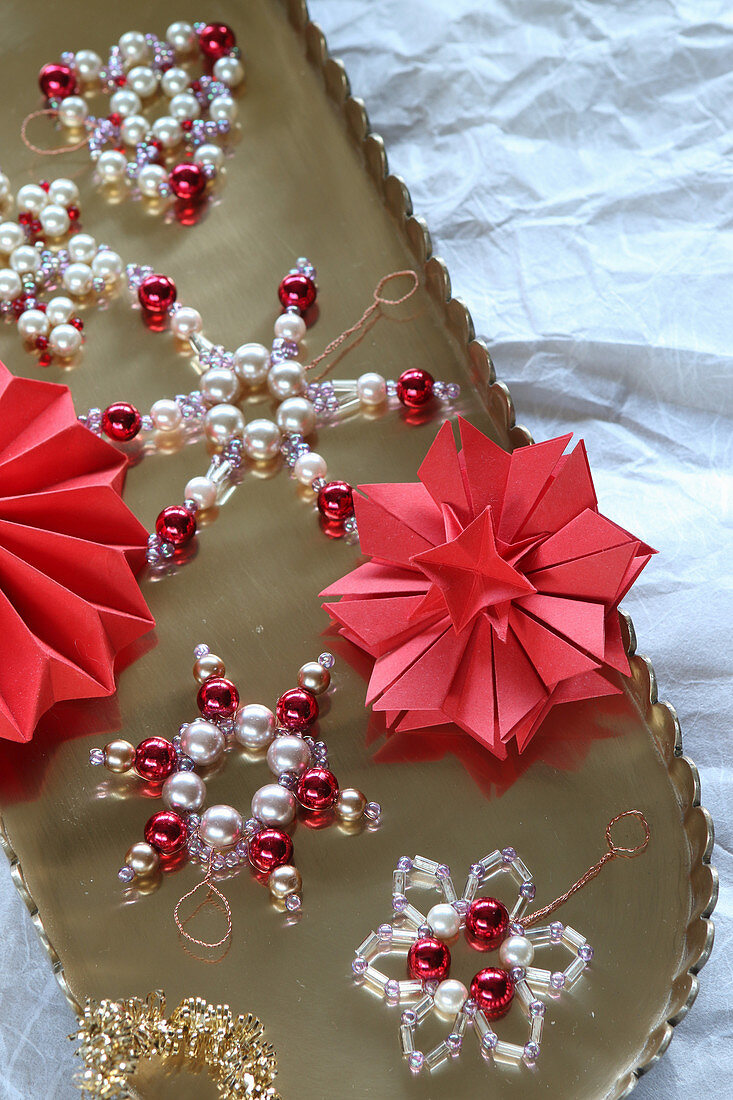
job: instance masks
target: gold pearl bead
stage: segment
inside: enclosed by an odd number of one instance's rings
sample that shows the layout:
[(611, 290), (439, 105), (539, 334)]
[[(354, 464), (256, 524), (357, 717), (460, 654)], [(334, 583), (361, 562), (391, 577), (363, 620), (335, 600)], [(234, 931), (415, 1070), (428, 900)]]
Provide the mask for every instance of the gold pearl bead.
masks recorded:
[(209, 653), (195, 660), (193, 668), (193, 675), (198, 683), (203, 684), (209, 679), (213, 677), (223, 677), (226, 671), (224, 662), (215, 653)]
[(126, 854), (125, 862), (131, 866), (136, 876), (142, 878), (149, 877), (155, 874), (159, 867), (159, 855), (150, 845), (142, 841), (132, 845)]
[(344, 788), (339, 793), (335, 807), (336, 814), (345, 822), (353, 822), (359, 820), (362, 816), (367, 804), (366, 796), (359, 790), (354, 788)]
[(315, 695), (319, 695), (326, 691), (330, 683), (330, 672), (317, 662), (308, 662), (301, 667), (298, 674), (298, 685), (302, 688), (307, 689)]
[(291, 894), (299, 892), (302, 886), (302, 877), (297, 868), (291, 865), (281, 865), (271, 872), (268, 879), (268, 886), (273, 897), (282, 899)]
[(109, 770), (115, 773), (123, 773), (129, 770), (133, 766), (135, 758), (135, 747), (129, 742), (123, 739), (116, 739), (111, 741), (104, 747), (105, 759), (105, 767)]

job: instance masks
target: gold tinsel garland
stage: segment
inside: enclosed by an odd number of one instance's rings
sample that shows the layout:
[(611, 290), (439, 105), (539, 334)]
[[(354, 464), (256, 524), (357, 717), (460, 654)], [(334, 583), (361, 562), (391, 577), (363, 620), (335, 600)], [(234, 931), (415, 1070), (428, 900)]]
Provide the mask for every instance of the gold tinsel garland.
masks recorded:
[(86, 1001), (80, 1027), (70, 1038), (80, 1043), (76, 1053), (84, 1062), (84, 1069), (75, 1075), (75, 1084), (85, 1095), (110, 1100), (123, 1100), (131, 1095), (130, 1089), (141, 1060), (157, 1057), (173, 1059), (196, 1070), (207, 1069), (221, 1096), (230, 1100), (281, 1100), (272, 1083), (277, 1072), (275, 1052), (264, 1040), (262, 1024), (251, 1014), (234, 1016), (228, 1006), (208, 1004), (203, 998), (185, 998), (167, 1018), (164, 993), (157, 991), (142, 999)]

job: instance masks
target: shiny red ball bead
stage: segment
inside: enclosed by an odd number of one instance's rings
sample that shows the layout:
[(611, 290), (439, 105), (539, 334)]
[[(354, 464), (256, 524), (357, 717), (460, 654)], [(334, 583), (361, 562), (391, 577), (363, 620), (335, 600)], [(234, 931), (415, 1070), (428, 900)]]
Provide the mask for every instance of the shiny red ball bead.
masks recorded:
[(184, 162), (175, 165), (169, 174), (169, 186), (176, 197), (185, 201), (190, 201), (201, 197), (206, 188), (207, 180), (202, 167), (195, 163)]
[(198, 33), (198, 42), (202, 53), (208, 58), (215, 61), (231, 52), (237, 42), (234, 32), (226, 23), (211, 23), (203, 27)]
[(310, 277), (299, 273), (291, 273), (283, 278), (278, 289), (278, 296), (283, 308), (295, 307), (301, 312), (305, 311), (315, 302), (317, 295), (316, 285)]
[(408, 408), (420, 408), (430, 400), (433, 394), (434, 380), (431, 374), (425, 370), (418, 368), (413, 368), (405, 371), (401, 374), (397, 382), (397, 395), (401, 403)]
[(163, 855), (171, 855), (181, 850), (186, 841), (186, 827), (184, 821), (177, 813), (170, 811), (159, 811), (150, 817), (144, 828), (145, 841)]
[(353, 515), (354, 510), (353, 495), (353, 489), (349, 484), (343, 481), (335, 481), (328, 483), (318, 491), (317, 506), (320, 513), (325, 519), (342, 523), (346, 519)]
[(339, 790), (338, 782), (333, 773), (324, 768), (310, 768), (303, 773), (299, 780), (296, 793), (298, 801), (307, 810), (315, 812), (322, 812), (332, 809), (338, 796)]
[(127, 402), (115, 402), (105, 409), (102, 416), (102, 428), (107, 437), (113, 440), (121, 442), (129, 442), (139, 433), (142, 423), (142, 416), (135, 406)]
[(174, 770), (176, 763), (176, 751), (171, 742), (159, 736), (155, 736), (144, 740), (138, 745), (135, 755), (134, 767), (139, 776), (150, 783), (162, 783)]
[(287, 729), (301, 731), (311, 727), (318, 717), (319, 709), (317, 700), (313, 693), (304, 688), (294, 688), (287, 691), (278, 699), (276, 707), (276, 714), (278, 725)]
[(497, 899), (490, 897), (479, 897), (472, 902), (465, 919), (466, 933), (470, 943), (478, 949), (487, 951), (497, 948), (505, 938), (509, 927), (509, 915), (505, 906)]
[(490, 1021), (501, 1018), (509, 1011), (514, 995), (514, 984), (508, 972), (502, 969), (490, 967), (477, 972), (470, 986), (470, 995)]
[(76, 93), (78, 89), (76, 78), (70, 67), (57, 63), (50, 63), (43, 66), (39, 73), (39, 85), (44, 95), (49, 99), (63, 99)]
[(176, 300), (177, 294), (176, 286), (172, 279), (160, 274), (150, 274), (142, 280), (138, 289), (138, 299), (143, 309), (150, 313), (159, 314), (167, 312)]
[(291, 862), (293, 855), (293, 842), (288, 834), (278, 829), (272, 828), (264, 828), (257, 833), (249, 840), (248, 854), (250, 862), (259, 872), (268, 873), (275, 868)]
[(189, 543), (196, 533), (196, 519), (183, 505), (172, 505), (163, 509), (158, 516), (156, 522), (156, 532), (159, 537), (171, 543), (174, 547), (179, 548)]
[(407, 959), (408, 971), (411, 978), (426, 981), (430, 980), (441, 981), (448, 977), (451, 964), (451, 955), (447, 946), (442, 942), (432, 937), (426, 937), (417, 940), (410, 948)]
[(207, 719), (231, 718), (236, 712), (239, 705), (239, 694), (234, 684), (228, 679), (221, 677), (212, 677), (203, 684), (198, 693), (197, 700), (199, 708), (203, 716)]

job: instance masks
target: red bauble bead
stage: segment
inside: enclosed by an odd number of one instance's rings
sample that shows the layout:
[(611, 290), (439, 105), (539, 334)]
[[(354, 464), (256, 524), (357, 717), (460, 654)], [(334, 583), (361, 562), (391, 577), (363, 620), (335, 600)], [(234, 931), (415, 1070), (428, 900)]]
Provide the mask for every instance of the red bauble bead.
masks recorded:
[(162, 510), (156, 520), (156, 532), (159, 537), (169, 542), (176, 548), (181, 547), (189, 543), (196, 533), (196, 519), (183, 505), (171, 505)]
[(465, 919), (466, 934), (470, 944), (480, 950), (488, 951), (497, 948), (506, 936), (509, 926), (509, 915), (505, 906), (497, 899), (490, 897), (479, 897), (472, 902)]
[(284, 308), (295, 307), (301, 312), (305, 311), (315, 302), (317, 295), (317, 289), (313, 280), (304, 274), (292, 273), (284, 277), (279, 286), (278, 291), (279, 299)]
[(207, 179), (201, 166), (194, 163), (183, 162), (175, 165), (169, 174), (169, 182), (171, 189), (176, 197), (185, 201), (189, 201), (201, 197), (206, 188)]
[(299, 802), (307, 810), (315, 812), (321, 812), (331, 809), (335, 804), (339, 791), (338, 781), (332, 772), (324, 768), (310, 768), (303, 773), (299, 780), (296, 793)]
[(285, 692), (278, 700), (276, 707), (276, 715), (279, 726), (292, 730), (303, 730), (308, 728), (314, 723), (318, 716), (319, 710), (317, 699), (311, 692), (304, 688), (295, 688)]
[(353, 499), (353, 490), (349, 484), (343, 481), (336, 481), (328, 483), (318, 491), (317, 506), (321, 515), (327, 520), (341, 523), (352, 515), (354, 510)]
[(176, 751), (171, 742), (159, 736), (155, 736), (142, 741), (136, 749), (134, 767), (138, 774), (145, 780), (152, 783), (161, 783), (173, 772), (176, 762)]
[(39, 74), (39, 83), (42, 93), (49, 99), (62, 99), (77, 93), (77, 81), (72, 69), (65, 65), (57, 63), (51, 63), (43, 66)]
[(43, 352), (39, 357), (38, 361), (40, 366), (45, 367), (49, 367), (52, 361), (52, 357), (51, 354), (47, 352)]
[(490, 1021), (501, 1018), (509, 1011), (514, 995), (514, 984), (508, 972), (502, 969), (490, 967), (479, 971), (471, 982), (470, 995)]
[(215, 61), (231, 52), (237, 42), (234, 32), (226, 23), (212, 23), (205, 26), (198, 33), (198, 42), (202, 53), (208, 58)]
[(48, 337), (42, 335), (35, 338), (35, 347), (40, 351), (44, 351), (47, 349), (49, 342)]
[(69, 206), (67, 209), (67, 213), (71, 221), (73, 222), (77, 221), (80, 215), (80, 211), (78, 207), (73, 206)]
[(442, 942), (432, 937), (426, 937), (417, 940), (410, 948), (407, 959), (408, 971), (411, 978), (425, 981), (432, 980), (441, 981), (448, 977), (451, 964), (451, 955), (447, 946)]
[(160, 274), (152, 274), (143, 279), (138, 289), (138, 299), (143, 309), (150, 313), (159, 314), (167, 312), (174, 303), (177, 296), (176, 286), (172, 279)]
[(159, 811), (150, 817), (144, 828), (145, 841), (163, 855), (171, 855), (181, 850), (186, 840), (186, 829), (184, 821), (177, 813), (170, 811)]
[(122, 442), (127, 442), (133, 439), (140, 431), (142, 420), (141, 414), (132, 404), (125, 402), (116, 402), (107, 407), (104, 411), (102, 417), (102, 428), (105, 434), (111, 439)]
[(197, 700), (199, 708), (203, 716), (208, 719), (231, 718), (235, 714), (239, 704), (239, 693), (232, 682), (222, 677), (212, 677), (203, 684), (198, 693)]
[(81, 318), (75, 317), (68, 322), (79, 331), (83, 331), (84, 327), (84, 324)]
[(432, 397), (434, 384), (434, 380), (431, 374), (425, 370), (418, 368), (413, 368), (402, 373), (397, 382), (397, 395), (401, 403), (408, 408), (414, 409), (424, 406)]
[(288, 834), (275, 828), (265, 828), (256, 833), (249, 841), (248, 853), (250, 862), (259, 872), (268, 873), (274, 868), (291, 862), (293, 855), (293, 842)]

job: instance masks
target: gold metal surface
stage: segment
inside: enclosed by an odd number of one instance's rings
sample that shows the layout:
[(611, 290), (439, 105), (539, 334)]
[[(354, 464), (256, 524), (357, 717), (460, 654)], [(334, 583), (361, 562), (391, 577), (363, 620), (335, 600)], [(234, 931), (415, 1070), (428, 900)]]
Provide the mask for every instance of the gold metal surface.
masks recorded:
[[(495, 765), (462, 735), (391, 743), (380, 755), (363, 701), (363, 670), (330, 635), (316, 593), (354, 565), (356, 548), (326, 539), (285, 473), (269, 479), (246, 478), (212, 527), (201, 532), (197, 557), (177, 573), (145, 588), (158, 625), (151, 644), (122, 672), (115, 699), (59, 708), (32, 745), (0, 745), (0, 801), (12, 870), (70, 1000), (132, 996), (160, 986), (172, 1003), (191, 993), (255, 1011), (279, 1054), (278, 1087), (286, 1099), (476, 1097), (573, 1100), (623, 1096), (666, 1047), (673, 1027), (694, 1000), (699, 970), (711, 949), (716, 878), (709, 864), (713, 825), (700, 804), (697, 770), (682, 754), (675, 712), (657, 701), (652, 667), (636, 655), (622, 696), (558, 709), (517, 766)], [(319, 320), (307, 339), (311, 355), (360, 314), (381, 274), (414, 264), (427, 284), (394, 321), (382, 320), (337, 369), (340, 377), (376, 368), (393, 377), (409, 363), (465, 384), (460, 410), (507, 448), (528, 442), (463, 305), (456, 299), (402, 182), (388, 175), (383, 147), (300, 0), (285, 7), (271, 0), (208, 4), (206, 18), (223, 18), (236, 28), (249, 73), (240, 104), (242, 135), (220, 201), (194, 228), (168, 224), (130, 201), (114, 205), (94, 193), (84, 153), (42, 162), (20, 146), (20, 119), (37, 104), (35, 73), (65, 47), (105, 49), (128, 28), (162, 32), (171, 18), (199, 18), (196, 0), (153, 6), (134, 0), (113, 10), (85, 0), (58, 7), (36, 0), (17, 0), (4, 6), (2, 164), (16, 188), (41, 176), (72, 175), (81, 185), (83, 226), (131, 260), (159, 267), (177, 280), (180, 299), (201, 309), (207, 335), (231, 347), (247, 339), (267, 342), (276, 313), (275, 286), (296, 255), (308, 255), (319, 269)], [(224, 884), (234, 912), (233, 943), (217, 962), (201, 961), (182, 947), (171, 918), (175, 900), (197, 880), (193, 867), (172, 875), (151, 895), (125, 901), (114, 871), (153, 807), (123, 780), (87, 766), (89, 748), (118, 734), (134, 742), (153, 733), (170, 735), (196, 710), (190, 651), (197, 641), (209, 641), (249, 700), (271, 703), (295, 678), (298, 667), (327, 645), (338, 653), (335, 694), (320, 724), (338, 777), (383, 803), (385, 824), (374, 834), (298, 828), (297, 857), (305, 881), (303, 919), (287, 928), (262, 887), (244, 872)], [(632, 806), (645, 811), (653, 839), (643, 859), (614, 863), (562, 913), (595, 947), (594, 966), (569, 995), (549, 1006), (541, 1060), (535, 1073), (486, 1066), (469, 1035), (462, 1057), (432, 1076), (412, 1079), (399, 1057), (396, 1014), (350, 983), (350, 958), (368, 930), (388, 917), (394, 859), (417, 851), (453, 865), (457, 874), (491, 847), (513, 844), (536, 874), (538, 906), (558, 895), (602, 853), (604, 826), (613, 815)], [(141, 405), (191, 387), (191, 368), (166, 335), (150, 334), (122, 299), (106, 312), (88, 314), (85, 359), (73, 373), (52, 369), (43, 376), (68, 380), (79, 409), (125, 396)], [(412, 479), (438, 423), (411, 424), (391, 413), (374, 423), (360, 417), (320, 433), (318, 444), (334, 472), (356, 482)], [(125, 498), (147, 526), (206, 462), (200, 445), (150, 459), (130, 471)], [(246, 807), (265, 767), (235, 759), (209, 782), (210, 798)], [(0, 334), (0, 353), (13, 371), (40, 374), (9, 328)], [(171, 1094), (171, 1079), (153, 1075), (139, 1087), (146, 1100)], [(206, 1095), (198, 1078), (174, 1080), (180, 1100)], [(216, 932), (215, 914), (203, 914), (199, 935)]]

